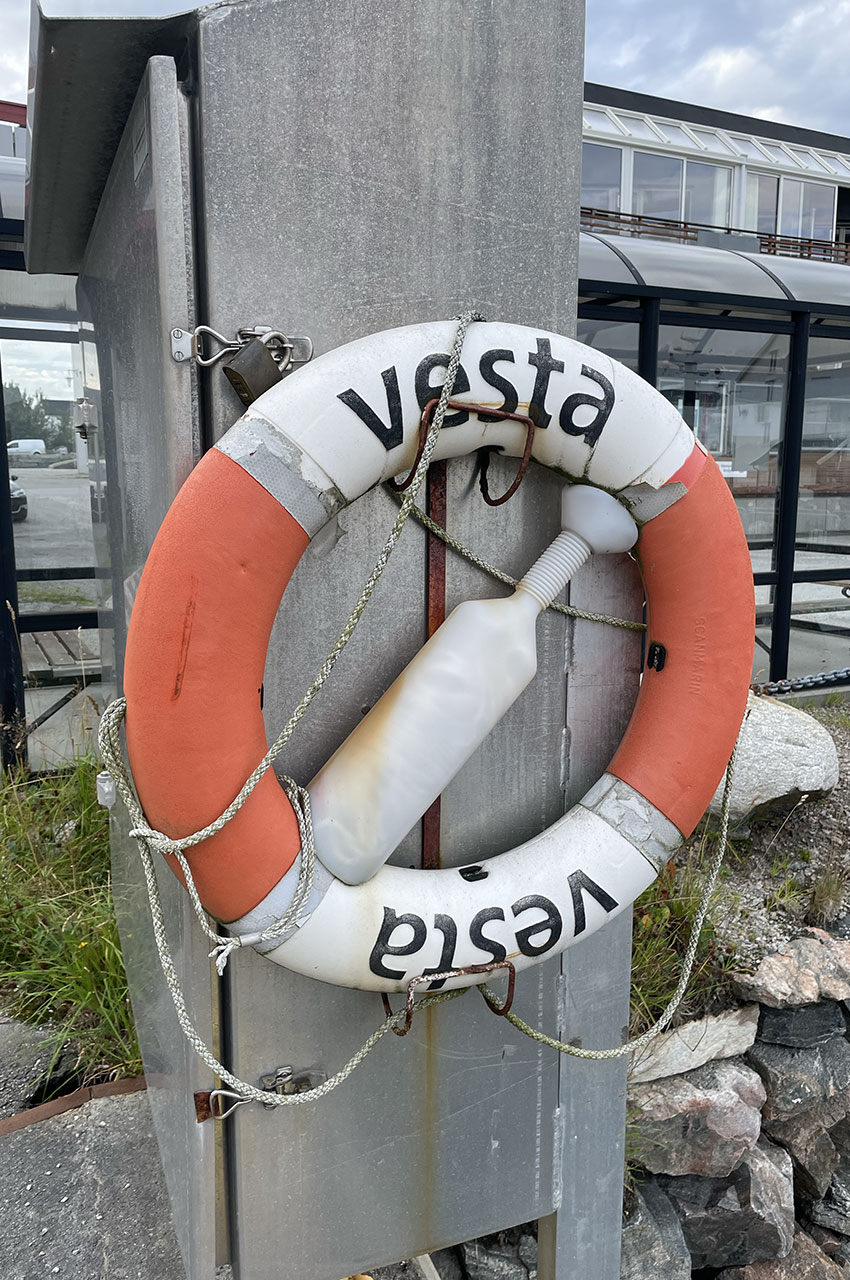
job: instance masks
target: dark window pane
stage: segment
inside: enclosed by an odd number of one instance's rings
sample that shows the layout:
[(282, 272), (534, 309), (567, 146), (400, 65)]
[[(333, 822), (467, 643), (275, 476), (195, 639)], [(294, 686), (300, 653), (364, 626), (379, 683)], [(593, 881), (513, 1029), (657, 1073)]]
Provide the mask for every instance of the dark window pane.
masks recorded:
[(603, 146), (585, 142), (582, 147), (582, 171), (581, 204), (585, 207), (619, 211), (621, 190), (621, 152), (619, 148)]
[(689, 161), (686, 166), (684, 220), (724, 227), (729, 225), (729, 207), (731, 184), (731, 171), (726, 167)]
[(634, 158), (633, 199), (633, 212), (640, 215), (678, 220), (680, 216), (683, 161), (673, 157), (636, 152)]

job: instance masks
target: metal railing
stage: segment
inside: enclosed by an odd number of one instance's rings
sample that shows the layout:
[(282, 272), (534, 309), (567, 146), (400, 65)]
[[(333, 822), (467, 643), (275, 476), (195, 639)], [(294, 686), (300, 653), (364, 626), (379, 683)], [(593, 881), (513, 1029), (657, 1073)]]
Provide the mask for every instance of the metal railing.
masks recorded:
[(761, 254), (799, 258), (850, 265), (850, 242), (799, 237), (691, 222), (687, 222), (588, 207), (581, 207), (581, 229), (619, 235), (669, 240), (679, 243), (699, 243), (699, 232), (707, 231), (731, 236), (740, 235), (757, 238)]

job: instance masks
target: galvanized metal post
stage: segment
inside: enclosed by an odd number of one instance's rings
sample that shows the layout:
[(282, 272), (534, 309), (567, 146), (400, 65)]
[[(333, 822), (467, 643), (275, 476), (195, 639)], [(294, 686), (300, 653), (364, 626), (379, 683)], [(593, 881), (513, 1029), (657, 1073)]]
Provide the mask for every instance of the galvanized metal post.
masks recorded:
[[(121, 522), (119, 580), (128, 605), (155, 524), (198, 442), (216, 440), (243, 411), (227, 381), (168, 362), (168, 333), (196, 317), (226, 334), (258, 323), (312, 336), (317, 354), (371, 331), (454, 314), (471, 304), (489, 316), (570, 333), (575, 321), (583, 8), (581, 1), (435, 0), (389, 7), (380, 0), (255, 0), (203, 10), (182, 26), (194, 97), (187, 103), (168, 60), (154, 57), (125, 132), (89, 246), (82, 289), (109, 372), (103, 413), (116, 444), (111, 519)], [(271, 1114), (244, 1106), (227, 1123), (227, 1177), (217, 1183), (229, 1215), (231, 1260), (239, 1280), (327, 1280), (549, 1214), (551, 1244), (544, 1279), (617, 1278), (623, 1072), (581, 1068), (514, 1032), (471, 996), (422, 1016), (406, 1040), (385, 1039), (365, 1066), (318, 1106)], [(395, 860), (451, 866), (492, 855), (546, 827), (580, 793), (580, 769), (602, 771), (635, 690), (638, 643), (551, 617), (540, 623), (538, 678), (442, 796), (441, 807), (403, 841)], [(424, 534), (410, 527), (344, 660), (280, 764), (305, 783), (421, 644), (429, 626), (460, 599), (501, 590), (462, 560), (428, 556)], [(382, 1017), (377, 999), (288, 974), (247, 950), (230, 964), (221, 987), (217, 1041), (234, 1071), (252, 1080), (283, 1065), (337, 1069)], [(372, 563), (396, 508), (386, 494), (375, 492), (341, 515), (342, 541), (309, 550), (287, 590), (271, 645), (264, 687), (268, 729), (273, 734), (315, 674)], [(206, 1280), (210, 1258), (212, 1141), (186, 1125), (185, 1079), (204, 1077), (175, 1044), (172, 1018), (133, 923), (138, 891), (125, 841), (115, 840), (125, 899), (124, 927), (149, 1070), (160, 1069), (161, 1091), (152, 1097), (189, 1276)], [(517, 997), (522, 1015), (535, 1026), (595, 1043), (618, 1039), (623, 1028), (628, 922), (615, 925), (595, 951), (585, 942), (563, 973), (555, 961), (522, 975)], [(507, 508), (485, 508), (471, 485), (474, 461), (450, 465), (430, 494), (454, 533), (515, 574), (523, 572), (558, 529), (559, 484), (553, 475), (531, 473)], [(634, 607), (635, 582), (621, 565), (589, 569), (574, 585), (572, 598), (615, 611)], [(184, 979), (203, 1023), (211, 1018), (206, 956), (187, 931), (179, 948)], [(163, 882), (172, 929), (180, 936), (184, 918), (182, 891), (166, 877)], [(156, 31), (133, 27), (135, 46), (155, 52)], [(114, 40), (106, 25), (87, 40)]]

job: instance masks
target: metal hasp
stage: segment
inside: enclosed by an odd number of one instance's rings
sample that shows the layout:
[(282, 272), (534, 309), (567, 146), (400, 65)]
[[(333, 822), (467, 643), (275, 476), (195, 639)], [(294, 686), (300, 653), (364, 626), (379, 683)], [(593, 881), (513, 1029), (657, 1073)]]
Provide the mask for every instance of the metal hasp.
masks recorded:
[[(108, 472), (109, 548), (118, 686), (126, 622), (153, 534), (193, 464), (243, 412), (231, 386), (199, 364), (185, 338), (199, 330), (201, 359), (229, 359), (246, 317), (263, 317), (283, 333), (309, 334), (319, 354), (373, 331), (454, 315), (465, 308), (568, 334), (574, 327), (578, 226), (563, 210), (577, 209), (583, 5), (545, 0), (423, 0), (415, 6), (364, 0), (327, 13), (310, 0), (239, 0), (166, 21), (40, 20), (33, 186), (47, 200), (29, 239), (42, 269), (80, 271), (80, 308), (97, 346), (97, 384), (85, 388), (97, 408)], [(282, 1256), (291, 1280), (331, 1280), (545, 1215), (540, 1280), (618, 1277), (625, 1068), (568, 1062), (519, 1034), (473, 994), (424, 1011), (403, 1039), (387, 1035), (363, 1067), (320, 1102), (275, 1108), (237, 1106), (219, 1149), (216, 1126), (197, 1123), (191, 1094), (209, 1089), (210, 1077), (181, 1040), (156, 966), (138, 869), (119, 803), (111, 814), (118, 909), (156, 1126), (187, 1275), (198, 1280), (229, 1260), (239, 1280), (278, 1280)], [(550, 615), (538, 623), (538, 677), (444, 793), (426, 842), (429, 865), (470, 866), (529, 838), (560, 816), (603, 770), (626, 724), (637, 685), (640, 640)], [(193, 1020), (236, 1075), (253, 1081), (268, 1063), (321, 1064), (332, 1074), (355, 1052), (378, 1021), (375, 997), (287, 973), (245, 948), (211, 984), (207, 941), (192, 925), (183, 889), (162, 870), (166, 922)], [(316, 772), (421, 645), (429, 617), (502, 589), (450, 554), (443, 575), (428, 571), (425, 534), (412, 527), (401, 541), (344, 662), (279, 764), (302, 782)], [(376, 490), (340, 515), (340, 540), (310, 548), (287, 590), (276, 624), (264, 679), (264, 715), (273, 735), (316, 675), (398, 510), (391, 496)], [(531, 1026), (597, 1047), (617, 1042), (626, 1018), (629, 920), (625, 915), (563, 962), (543, 963), (517, 978), (514, 1007)], [(534, 560), (558, 530), (560, 484), (532, 466), (507, 506), (490, 509), (474, 494), (474, 458), (445, 467), (445, 516), (450, 532), (514, 575)], [(615, 614), (635, 609), (637, 581), (625, 562), (583, 569), (571, 586), (571, 602)], [(296, 119), (298, 129), (280, 128), (261, 156), (244, 142), (257, 121)], [(424, 837), (419, 823), (392, 857), (403, 866), (422, 865)], [(503, 493), (516, 468), (493, 456), (493, 491)], [(421, 392), (432, 399), (444, 376), (437, 351)], [(59, 205), (51, 155), (77, 190)], [(38, 103), (52, 131), (39, 138)]]

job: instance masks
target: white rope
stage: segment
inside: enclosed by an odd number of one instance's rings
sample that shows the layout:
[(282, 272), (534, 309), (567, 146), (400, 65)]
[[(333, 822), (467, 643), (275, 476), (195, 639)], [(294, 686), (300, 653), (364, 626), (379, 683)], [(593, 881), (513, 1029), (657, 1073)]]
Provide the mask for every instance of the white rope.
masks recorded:
[[(222, 939), (202, 906), (185, 852), (223, 829), (242, 807), (286, 745), (353, 634), (411, 512), (450, 546), (487, 572), (512, 586), (517, 582), (459, 544), (415, 506), (415, 499), (429, 466), (452, 393), (467, 329), (483, 316), (468, 310), (459, 319), (445, 380), (412, 481), (402, 497), (396, 520), (356, 603), (322, 667), (276, 739), (233, 800), (216, 820), (188, 836), (172, 838), (150, 826), (131, 782), (121, 745), (121, 725), (126, 714), (126, 699), (116, 699), (104, 710), (99, 729), (99, 745), (103, 760), (128, 811), (144, 871), (157, 950), (181, 1029), (199, 1057), (243, 1099), (273, 1107), (297, 1105), (324, 1097), (350, 1076), (388, 1031), (400, 1026), (407, 1016), (404, 1010), (388, 1017), (339, 1071), (317, 1087), (291, 1094), (279, 1094), (260, 1089), (233, 1075), (212, 1053), (190, 1020), (168, 943), (155, 867), (154, 852), (174, 856), (180, 865), (195, 913), (214, 946), (209, 954), (221, 976), (234, 949), (279, 937), (295, 923), (312, 890), (315, 862), (315, 851), (309, 793), (286, 775), (280, 779), (296, 815), (301, 842), (301, 862), (295, 894), (282, 917), (260, 932)], [(637, 1050), (667, 1027), (680, 1003), (689, 980), (700, 935), (725, 849), (736, 744), (726, 775), (719, 844), (695, 921), (677, 990), (656, 1024), (631, 1043), (606, 1050), (583, 1050), (535, 1030), (511, 1011), (504, 1015), (520, 1032), (563, 1053), (590, 1059), (614, 1058)], [(555, 605), (559, 611), (581, 618), (644, 631), (644, 624)], [(417, 1002), (416, 1009), (429, 1007), (465, 994), (465, 988), (427, 997)], [(484, 985), (478, 989), (498, 1003), (496, 996)]]
[[(587, 1060), (608, 1060), (635, 1053), (646, 1046), (666, 1029), (680, 1005), (690, 980), (700, 936), (709, 910), (717, 879), (726, 851), (734, 769), (740, 740), (740, 731), (725, 774), (718, 846), (710, 864), (705, 886), (692, 927), (678, 983), (672, 997), (655, 1023), (638, 1037), (621, 1045), (601, 1050), (586, 1049), (557, 1039), (533, 1028), (512, 1011), (503, 1015), (523, 1034), (564, 1054)], [(482, 986), (479, 991), (486, 997), (497, 999), (489, 988)]]

